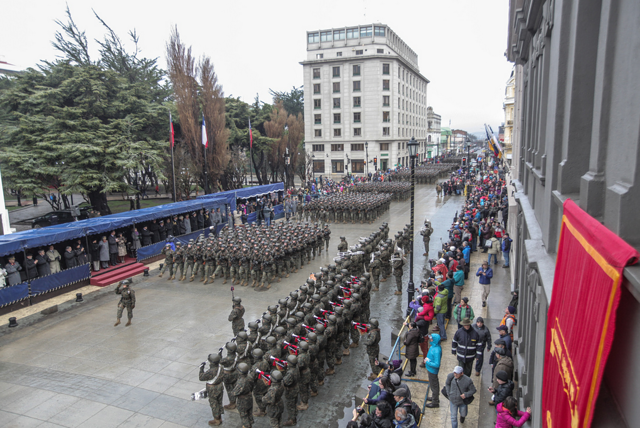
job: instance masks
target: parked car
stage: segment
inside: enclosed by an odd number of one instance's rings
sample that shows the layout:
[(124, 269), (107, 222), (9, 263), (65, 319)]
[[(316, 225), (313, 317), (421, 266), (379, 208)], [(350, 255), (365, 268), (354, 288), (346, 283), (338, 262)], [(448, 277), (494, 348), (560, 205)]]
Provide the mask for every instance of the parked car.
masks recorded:
[[(32, 220), (32, 228), (38, 228), (60, 224), (72, 222), (76, 220), (73, 215), (71, 210), (61, 210), (57, 211), (53, 211), (42, 216), (36, 218)], [(91, 207), (83, 207), (79, 208), (80, 212), (80, 216), (78, 216), (78, 220), (89, 219), (88, 212)]]

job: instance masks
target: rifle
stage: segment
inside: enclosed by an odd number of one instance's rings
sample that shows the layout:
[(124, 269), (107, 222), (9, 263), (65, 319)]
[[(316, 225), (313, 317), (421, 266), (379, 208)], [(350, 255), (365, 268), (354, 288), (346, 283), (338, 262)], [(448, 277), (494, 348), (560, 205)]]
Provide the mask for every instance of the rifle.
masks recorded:
[(256, 373), (258, 373), (258, 379), (266, 380), (268, 385), (271, 385), (271, 375), (258, 369), (256, 369)]
[(316, 329), (305, 324), (302, 324), (303, 327), (309, 332), (315, 332)]
[(339, 286), (339, 287), (346, 295), (351, 296), (352, 292), (352, 289), (347, 287)]
[(340, 303), (330, 302), (330, 305), (333, 307), (344, 307), (344, 305), (338, 304)]
[(326, 316), (327, 314), (331, 315), (335, 315), (335, 313), (327, 310), (321, 310), (322, 314)]
[(327, 320), (320, 317), (314, 315), (314, 317), (318, 323), (322, 324), (326, 329), (328, 323)]
[(308, 341), (306, 337), (301, 336), (294, 334), (292, 334), (292, 336), (296, 342), (297, 343), (299, 343), (301, 341)]
[(354, 328), (366, 333), (367, 331), (368, 333), (368, 328), (367, 324), (363, 323), (358, 323), (354, 321), (351, 322), (351, 323)]
[(286, 341), (284, 341), (284, 350), (288, 350), (292, 352), (297, 356), (299, 351), (298, 348), (298, 346), (292, 344)]
[(270, 358), (273, 362), (273, 366), (278, 368), (279, 369), (286, 369), (287, 367), (287, 362), (283, 360), (279, 359), (275, 357), (271, 356)]

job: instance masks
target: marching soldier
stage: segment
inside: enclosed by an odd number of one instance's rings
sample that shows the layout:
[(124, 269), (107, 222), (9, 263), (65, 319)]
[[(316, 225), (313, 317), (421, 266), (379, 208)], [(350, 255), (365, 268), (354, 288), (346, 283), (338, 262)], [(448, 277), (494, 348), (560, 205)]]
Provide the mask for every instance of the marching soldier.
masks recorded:
[(428, 258), (429, 249), (430, 241), (430, 237), (434, 231), (431, 225), (431, 224), (430, 220), (426, 219), (424, 223), (424, 226), (420, 232), (423, 238), (423, 242), (425, 249), (423, 256), (425, 256)]
[[(133, 315), (133, 311), (136, 302), (134, 290), (130, 289), (129, 284), (125, 281), (121, 281), (118, 285), (115, 291), (116, 294), (121, 295), (121, 298), (118, 304), (117, 317), (117, 322), (113, 325), (116, 326), (120, 324), (123, 311), (126, 307), (127, 311), (128, 321), (124, 326), (130, 326)], [(122, 285), (122, 289), (120, 288)]]
[(396, 252), (392, 258), (393, 264), (393, 273), (395, 278), (397, 290), (394, 294), (397, 295), (402, 295), (402, 279), (404, 262), (400, 254)]
[(176, 242), (176, 250), (173, 255), (174, 273), (170, 278), (170, 280), (174, 280), (177, 275), (179, 281), (184, 274), (184, 252), (180, 242)]
[(236, 351), (238, 346), (233, 342), (228, 342), (225, 346), (227, 354), (221, 361), (220, 363), (223, 367), (224, 374), (223, 378), (224, 388), (226, 389), (230, 402), (229, 404), (224, 406), (224, 409), (231, 410), (236, 408), (236, 397), (233, 393), (237, 379), (237, 373), (236, 366), (238, 357)]
[(269, 374), (270, 368), (269, 363), (265, 360), (263, 352), (261, 349), (253, 349), (252, 355), (255, 362), (251, 368), (250, 373), (254, 383), (253, 396), (257, 405), (258, 409), (254, 411), (253, 416), (260, 417), (266, 415), (266, 403), (263, 402), (263, 398), (269, 387), (263, 382), (259, 381), (258, 370)]
[(165, 256), (164, 263), (160, 271), (159, 277), (162, 277), (165, 271), (169, 269), (170, 279), (174, 279), (173, 278), (174, 273), (173, 266), (174, 251), (173, 251), (170, 243), (167, 243), (161, 253)]
[[(271, 428), (279, 428), (284, 410), (284, 404), (282, 400), (282, 397), (284, 393), (283, 380), (283, 376), (281, 372), (275, 369), (271, 374), (271, 384), (265, 395), (263, 396), (262, 401), (266, 406), (266, 413), (269, 418)], [(265, 384), (268, 381), (264, 380)]]
[(345, 237), (343, 236), (340, 237), (340, 242), (338, 245), (338, 252), (344, 252), (348, 251), (348, 244)]
[(303, 411), (308, 409), (309, 391), (311, 380), (310, 360), (309, 347), (308, 343), (304, 341), (300, 341), (298, 346), (300, 351), (297, 360), (298, 368), (300, 372), (300, 399), (301, 403), (296, 410)]
[(235, 386), (232, 393), (236, 398), (237, 409), (241, 419), (243, 428), (251, 428), (254, 422), (253, 417), (253, 398), (252, 396), (253, 384), (252, 380), (249, 376), (249, 372), (250, 366), (245, 363), (240, 363), (237, 368), (238, 376)]
[(245, 324), (243, 317), (245, 310), (241, 303), (241, 297), (234, 297), (232, 301), (232, 310), (228, 318), (228, 319), (232, 324), (232, 328), (234, 336), (237, 336), (240, 331), (244, 330)]
[(222, 367), (220, 364), (221, 358), (220, 354), (209, 354), (208, 359), (210, 365), (209, 370), (205, 372), (204, 369), (207, 362), (203, 362), (200, 366), (199, 380), (207, 382), (206, 386), (209, 402), (214, 419), (207, 423), (211, 426), (218, 426), (222, 424), (222, 420), (221, 415), (225, 412), (222, 406), (223, 398), (223, 382), (224, 372)]
[(366, 346), (367, 353), (369, 357), (370, 365), (372, 372), (368, 378), (370, 380), (374, 380), (377, 376), (376, 372), (377, 368), (375, 361), (378, 359), (379, 351), (380, 333), (378, 321), (372, 318), (369, 323), (369, 330), (366, 334), (362, 331), (359, 332), (364, 336), (362, 338), (363, 342)]
[(284, 392), (287, 411), (289, 419), (282, 426), (293, 426), (297, 424), (297, 400), (299, 391), (300, 373), (297, 365), (298, 361), (296, 355), (289, 355), (287, 358), (287, 369), (283, 381), (285, 390)]
[(372, 276), (374, 287), (372, 291), (379, 291), (381, 261), (380, 260), (380, 252), (375, 252), (373, 256), (373, 261), (369, 265), (369, 271)]

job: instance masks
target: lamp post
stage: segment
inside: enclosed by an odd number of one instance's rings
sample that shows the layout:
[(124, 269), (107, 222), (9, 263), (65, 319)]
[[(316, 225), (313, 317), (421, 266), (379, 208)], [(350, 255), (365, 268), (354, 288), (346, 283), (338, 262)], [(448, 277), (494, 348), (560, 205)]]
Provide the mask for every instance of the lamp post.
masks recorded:
[(471, 145), (469, 140), (467, 140), (467, 180), (469, 180), (471, 176), (470, 171), (471, 166), (470, 159), (470, 145)]
[(368, 142), (365, 142), (366, 159), (366, 174), (368, 177)]
[(407, 312), (407, 316), (411, 310), (409, 305), (413, 299), (415, 288), (413, 280), (414, 250), (414, 213), (415, 191), (415, 160), (417, 156), (418, 143), (413, 136), (407, 144), (410, 158), (411, 174), (411, 197), (410, 220), (410, 255), (409, 274), (408, 291)]
[(348, 178), (349, 176), (349, 168), (348, 170), (349, 164), (349, 159), (348, 154), (345, 154), (346, 158), (345, 165), (345, 171)]

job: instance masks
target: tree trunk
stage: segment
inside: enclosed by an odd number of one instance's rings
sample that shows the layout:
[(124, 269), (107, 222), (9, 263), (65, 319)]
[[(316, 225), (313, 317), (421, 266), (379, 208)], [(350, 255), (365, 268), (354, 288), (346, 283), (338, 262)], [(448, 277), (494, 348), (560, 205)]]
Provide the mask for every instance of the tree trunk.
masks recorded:
[(106, 193), (95, 190), (88, 193), (88, 197), (89, 195), (90, 202), (94, 209), (100, 212), (101, 215), (108, 215), (112, 213), (108, 205)]

